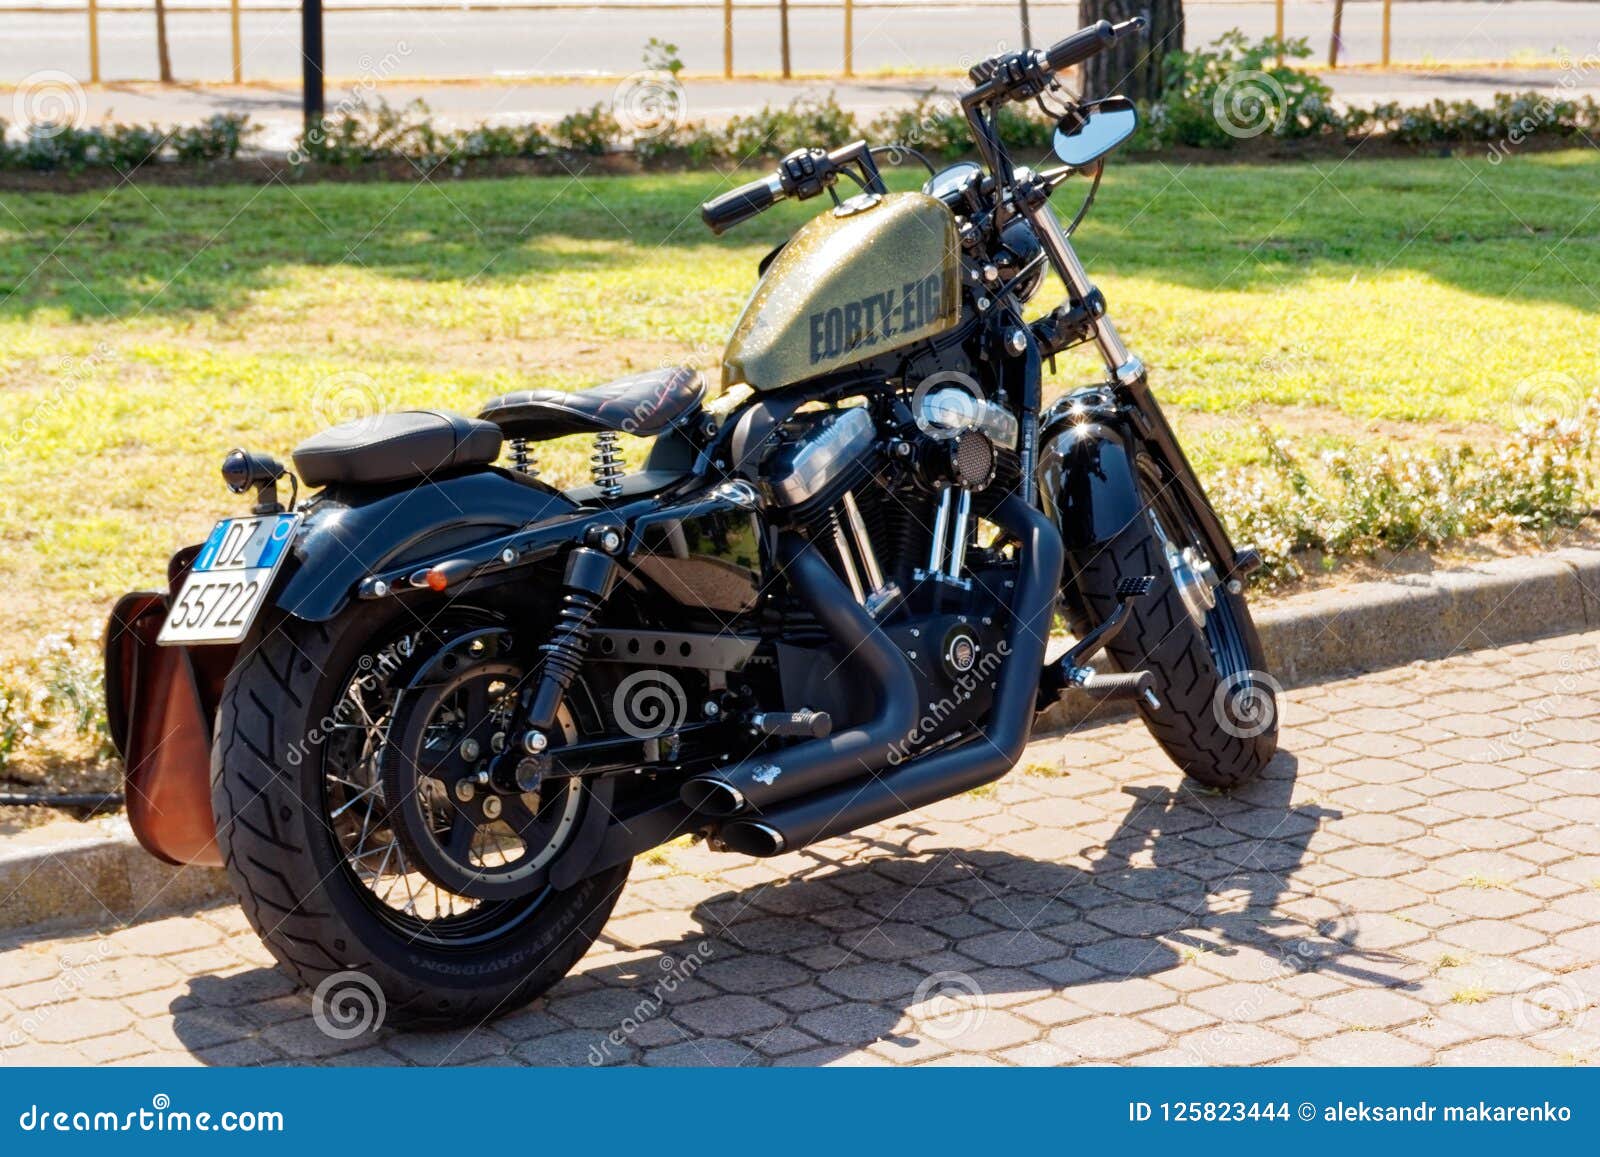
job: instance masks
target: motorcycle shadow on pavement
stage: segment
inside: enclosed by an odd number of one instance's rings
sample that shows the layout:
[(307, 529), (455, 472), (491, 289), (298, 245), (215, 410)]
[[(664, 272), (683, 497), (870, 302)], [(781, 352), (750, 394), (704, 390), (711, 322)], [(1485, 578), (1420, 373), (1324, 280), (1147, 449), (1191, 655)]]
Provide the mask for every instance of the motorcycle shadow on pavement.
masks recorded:
[[(1220, 1030), (1189, 1063), (1230, 1063), (1226, 1026), (1265, 1016), (1263, 989), (1280, 980), (1314, 993), (1320, 982), (1295, 978), (1330, 973), (1364, 986), (1415, 989), (1415, 965), (1404, 958), (1362, 946), (1360, 913), (1318, 895), (1309, 849), (1316, 831), (1343, 813), (1315, 802), (1292, 803), (1299, 760), (1283, 751), (1255, 784), (1227, 796), (1183, 783), (1181, 787), (1132, 785), (1093, 799), (1025, 801), (1008, 806), (1003, 814), (1035, 824), (996, 848), (946, 838), (949, 824), (936, 821), (892, 828), (842, 863), (835, 846), (816, 849), (827, 860), (801, 877), (718, 896), (693, 910), (711, 945), (750, 955), (787, 958), (815, 968), (815, 987), (845, 1003), (798, 1015), (795, 1027), (837, 1041), (823, 1047), (844, 1057), (876, 1043), (879, 1057), (914, 1059), (927, 1040), (957, 1051), (987, 1051), (1002, 1044), (1016, 1009), (1056, 995), (1062, 1018), (1134, 1014), (1170, 1002), (1196, 984), (1162, 977), (1183, 967), (1205, 969), (1235, 986), (1222, 1001), (1205, 1001)], [(1093, 809), (1117, 794), (1127, 802), (1109, 837)], [(1060, 848), (1055, 859), (1008, 850), (1017, 846)], [(824, 1048), (805, 1052), (804, 1063), (826, 1063)], [(680, 958), (694, 945), (655, 945)]]
[[(669, 906), (614, 921), (578, 972), (532, 1008), (487, 1025), (512, 1040), (507, 1056), (529, 1063), (819, 1064), (864, 1053), (909, 1063), (929, 1055), (987, 1053), (1038, 1023), (1082, 1024), (1090, 1050), (1097, 1017), (1126, 1017), (1176, 1003), (1184, 992), (1204, 988), (1206, 1014), (1217, 1021), (1189, 1063), (1237, 1063), (1228, 1027), (1270, 1015), (1274, 988), (1289, 986), (1314, 999), (1320, 973), (1370, 987), (1415, 988), (1415, 962), (1363, 946), (1360, 914), (1317, 894), (1329, 876), (1309, 850), (1322, 824), (1343, 814), (1316, 802), (1293, 803), (1298, 760), (1281, 752), (1258, 782), (1230, 795), (1156, 782), (1117, 786), (1109, 772), (1094, 791), (1008, 790), (947, 802), (889, 828), (830, 842), (763, 866), (690, 848), (673, 871), (631, 883), (642, 895), (672, 895), (675, 880), (735, 878), (742, 885), (701, 900), (688, 913), (698, 928), (687, 935), (631, 935), (673, 919)], [(279, 1051), (305, 1064), (352, 1050), (311, 1027), (308, 997), (273, 969), (258, 969), (224, 977), (196, 977), (171, 1007), (176, 1036), (203, 1060), (240, 1017)], [(434, 1063), (463, 1063), (480, 1055), (462, 1044), (471, 1032), (405, 1033), (386, 1028), (362, 1041)], [(1050, 997), (1066, 1003), (1027, 1010)]]

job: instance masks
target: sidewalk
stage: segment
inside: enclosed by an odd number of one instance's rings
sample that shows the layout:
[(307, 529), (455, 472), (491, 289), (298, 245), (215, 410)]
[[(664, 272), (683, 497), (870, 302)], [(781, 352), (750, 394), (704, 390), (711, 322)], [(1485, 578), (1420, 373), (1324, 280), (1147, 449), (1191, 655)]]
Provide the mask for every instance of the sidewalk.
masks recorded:
[(642, 859), (600, 944), (540, 1005), (464, 1032), (329, 1034), (319, 1028), (307, 994), (293, 991), (233, 905), (113, 931), (0, 941), (0, 1060), (17, 1064), (917, 1064), (1579, 1064), (1600, 1060), (1600, 632), (1485, 650), (1291, 691), (1282, 698), (1282, 751), (1261, 781), (1229, 797), (1187, 788), (1136, 722), (1036, 742), (1016, 773), (990, 788), (798, 854), (761, 862), (678, 846)]

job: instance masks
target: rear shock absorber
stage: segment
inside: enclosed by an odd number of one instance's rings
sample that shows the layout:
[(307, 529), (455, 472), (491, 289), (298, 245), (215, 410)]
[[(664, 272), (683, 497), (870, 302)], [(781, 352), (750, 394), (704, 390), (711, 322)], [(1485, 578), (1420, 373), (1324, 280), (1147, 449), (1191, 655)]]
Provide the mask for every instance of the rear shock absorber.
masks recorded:
[(565, 694), (579, 671), (585, 658), (595, 615), (610, 589), (616, 573), (615, 559), (602, 551), (587, 547), (576, 547), (568, 557), (563, 582), (562, 602), (549, 640), (541, 646), (544, 662), (527, 720), (529, 730), (524, 737), (525, 749), (543, 751)]

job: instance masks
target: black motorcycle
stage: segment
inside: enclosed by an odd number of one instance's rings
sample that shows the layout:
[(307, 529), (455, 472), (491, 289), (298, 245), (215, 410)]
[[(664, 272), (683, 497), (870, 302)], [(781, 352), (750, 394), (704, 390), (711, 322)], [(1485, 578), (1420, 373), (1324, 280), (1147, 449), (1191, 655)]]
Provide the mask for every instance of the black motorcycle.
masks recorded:
[[(1054, 77), (1141, 26), (1133, 21), (1082, 30), (1046, 50), (1003, 54), (976, 66), (962, 103), (982, 161), (937, 170), (919, 192), (889, 192), (867, 144), (792, 152), (774, 173), (704, 204), (703, 219), (718, 234), (781, 200), (832, 196), (830, 204), (769, 257), (723, 357), (723, 393), (708, 402), (699, 373), (675, 366), (574, 393), (528, 389), (491, 400), (477, 418), (417, 409), (330, 428), (295, 449), (292, 473), (269, 456), (233, 450), (223, 479), (255, 505), (173, 559), (168, 592), (127, 595), (114, 612), (106, 653), (112, 731), (129, 765), (131, 818), (149, 848), (170, 860), (225, 863), (249, 920), (284, 966), (310, 986), (352, 969), (380, 985), (393, 1018), (426, 1023), (473, 1021), (530, 1000), (565, 975), (601, 931), (635, 856), (687, 833), (734, 854), (773, 857), (981, 786), (1020, 760), (1038, 709), (1065, 694), (1131, 701), (1184, 774), (1221, 789), (1255, 776), (1276, 749), (1274, 692), (1241, 588), (1257, 559), (1232, 545), (1049, 201), (1072, 176), (1093, 175), (1137, 122), (1128, 100), (1068, 101)], [(1000, 108), (1053, 100), (1058, 167), (1039, 172), (1014, 164), (996, 130)], [(537, 443), (573, 433), (593, 435), (592, 483), (561, 491), (536, 477)], [(1103, 355), (1107, 379), (1044, 404), (1042, 363), (1081, 342)], [(1067, 288), (1063, 303), (1029, 323), (1023, 310), (1052, 270)], [(654, 439), (642, 470), (623, 470), (619, 434)], [(1046, 660), (1058, 613), (1078, 640), (1062, 658)]]

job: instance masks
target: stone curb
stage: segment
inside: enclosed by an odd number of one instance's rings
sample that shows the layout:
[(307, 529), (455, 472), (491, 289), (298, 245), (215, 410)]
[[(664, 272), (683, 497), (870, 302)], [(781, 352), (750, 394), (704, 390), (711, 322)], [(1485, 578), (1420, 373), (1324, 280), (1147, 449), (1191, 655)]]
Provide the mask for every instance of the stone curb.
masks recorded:
[[(1396, 577), (1341, 589), (1307, 592), (1258, 611), (1255, 616), (1272, 675), (1285, 687), (1301, 686), (1363, 671), (1391, 667), (1600, 626), (1600, 550), (1570, 548), (1542, 555), (1507, 558), (1447, 571)], [(1042, 712), (1036, 723), (1035, 734), (1070, 730), (1089, 722), (1127, 716), (1124, 706), (1099, 708), (1069, 699)]]
[[(1385, 668), (1600, 626), (1600, 550), (1568, 549), (1538, 556), (1501, 559), (1464, 568), (1294, 596), (1256, 615), (1272, 673), (1287, 688), (1366, 670)], [(123, 817), (84, 824), (64, 821), (0, 840), (0, 932), (41, 924), (119, 924), (190, 909), (230, 895), (222, 870), (172, 867), (155, 860), (137, 844)], [(1066, 702), (1041, 713), (1035, 733), (1059, 732), (1128, 713)]]
[(156, 859), (139, 845), (123, 815), (84, 822), (63, 820), (0, 838), (0, 933), (39, 924), (51, 927), (118, 925), (193, 909), (230, 894), (222, 869), (172, 866)]

